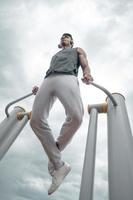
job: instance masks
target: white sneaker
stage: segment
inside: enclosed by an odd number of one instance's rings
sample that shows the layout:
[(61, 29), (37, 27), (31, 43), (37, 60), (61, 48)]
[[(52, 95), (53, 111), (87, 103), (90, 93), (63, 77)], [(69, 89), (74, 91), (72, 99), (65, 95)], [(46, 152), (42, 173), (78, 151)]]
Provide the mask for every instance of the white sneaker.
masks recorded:
[(71, 169), (70, 165), (66, 163), (64, 163), (64, 165), (60, 168), (59, 169), (54, 171), (52, 179), (52, 183), (48, 191), (48, 193), (49, 195), (56, 191), (59, 186), (60, 186), (64, 179), (70, 171)]
[(53, 176), (54, 170), (54, 166), (52, 162), (48, 161), (48, 170), (50, 175)]

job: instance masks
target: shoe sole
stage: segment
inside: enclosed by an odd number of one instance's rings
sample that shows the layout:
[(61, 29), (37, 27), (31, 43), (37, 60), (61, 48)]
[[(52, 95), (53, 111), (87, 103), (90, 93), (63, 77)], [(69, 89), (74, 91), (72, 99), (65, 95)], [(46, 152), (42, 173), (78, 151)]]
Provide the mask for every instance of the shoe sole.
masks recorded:
[(68, 169), (64, 175), (63, 179), (62, 180), (59, 185), (56, 185), (58, 186), (54, 189), (56, 190), (53, 190), (50, 194), (48, 191), (48, 195), (50, 195), (56, 191), (62, 183), (65, 178), (71, 170), (71, 167), (69, 165)]

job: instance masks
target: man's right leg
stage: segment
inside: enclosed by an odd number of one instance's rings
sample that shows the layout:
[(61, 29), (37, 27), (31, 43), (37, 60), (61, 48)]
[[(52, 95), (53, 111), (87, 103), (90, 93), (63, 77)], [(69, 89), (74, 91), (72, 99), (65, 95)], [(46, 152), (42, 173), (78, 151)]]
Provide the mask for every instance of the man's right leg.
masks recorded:
[(49, 115), (49, 112), (55, 100), (55, 99), (52, 88), (52, 83), (51, 78), (46, 78), (40, 88), (36, 95), (32, 111), (32, 115), (30, 123), (33, 130), (41, 142), (46, 153), (50, 161), (53, 163), (55, 170), (60, 168), (63, 164), (63, 162), (61, 159), (61, 154), (59, 150), (56, 145), (52, 132), (48, 124), (47, 119)]
[[(54, 82), (53, 84), (52, 79), (51, 77), (45, 79), (40, 89), (37, 94), (33, 107), (31, 122), (31, 126), (35, 133), (38, 137), (40, 140), (49, 159), (53, 164), (55, 169), (53, 173), (52, 180), (52, 182), (48, 190), (48, 193), (49, 195), (56, 191), (63, 181), (64, 179), (70, 171), (71, 169), (71, 167), (66, 163), (61, 160), (61, 155), (60, 151), (57, 147), (56, 143), (54, 139), (50, 128), (47, 122), (47, 118), (49, 114), (49, 111), (54, 101), (54, 93), (53, 95), (54, 89)], [(51, 89), (52, 87), (52, 91)]]

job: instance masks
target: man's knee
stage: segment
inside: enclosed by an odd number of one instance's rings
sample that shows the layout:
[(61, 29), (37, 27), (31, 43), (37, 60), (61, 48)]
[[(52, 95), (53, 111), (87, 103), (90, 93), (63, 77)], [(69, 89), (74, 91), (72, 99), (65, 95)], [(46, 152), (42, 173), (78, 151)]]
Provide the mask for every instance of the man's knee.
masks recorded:
[(73, 119), (77, 125), (78, 126), (80, 126), (83, 120), (83, 113), (75, 113), (77, 114), (73, 115)]
[(42, 118), (36, 117), (33, 116), (30, 121), (30, 125), (31, 127), (34, 131), (42, 129), (43, 130), (48, 130), (49, 128), (49, 126), (46, 119), (42, 119), (44, 120), (40, 119)]
[(37, 125), (38, 123), (38, 121), (33, 118), (31, 118), (30, 121), (30, 125), (33, 130)]
[(41, 122), (42, 120), (38, 117), (37, 117), (34, 115), (33, 114), (30, 120), (30, 125), (32, 129), (35, 129), (41, 126)]

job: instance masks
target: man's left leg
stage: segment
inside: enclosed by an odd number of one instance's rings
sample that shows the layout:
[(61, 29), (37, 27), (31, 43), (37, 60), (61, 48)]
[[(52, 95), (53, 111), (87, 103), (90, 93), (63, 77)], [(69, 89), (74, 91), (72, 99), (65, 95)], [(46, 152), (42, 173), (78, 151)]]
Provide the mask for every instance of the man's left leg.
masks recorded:
[[(77, 78), (73, 76), (71, 77), (67, 76), (69, 77), (66, 77), (67, 87), (65, 90), (60, 90), (59, 93), (58, 97), (62, 103), (65, 109), (66, 115), (66, 119), (61, 129), (59, 137), (57, 139), (57, 146), (59, 147), (60, 151), (64, 150), (64, 149), (71, 140), (74, 135), (80, 126), (82, 122), (84, 112), (82, 100), (80, 95), (80, 91), (78, 83)], [(68, 79), (71, 78), (71, 80)], [(62, 84), (63, 86), (63, 83)], [(64, 87), (65, 89), (65, 86)]]

